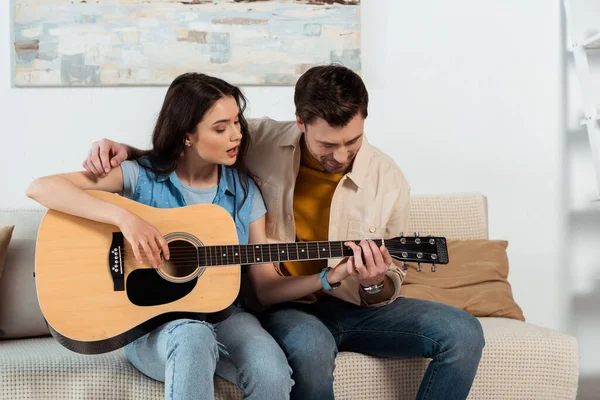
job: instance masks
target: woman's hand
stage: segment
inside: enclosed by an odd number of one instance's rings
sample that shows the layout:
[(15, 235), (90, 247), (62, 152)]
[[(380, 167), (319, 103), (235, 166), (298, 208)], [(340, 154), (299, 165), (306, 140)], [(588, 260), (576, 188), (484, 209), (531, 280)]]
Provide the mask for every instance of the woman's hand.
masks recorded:
[(170, 256), (168, 245), (166, 241), (159, 231), (153, 226), (133, 213), (127, 213), (119, 225), (120, 230), (131, 245), (136, 260), (141, 264), (143, 263), (143, 258), (139, 248), (142, 248), (150, 264), (154, 268), (162, 268), (162, 262), (160, 252), (162, 251), (165, 259), (168, 260)]
[(348, 272), (348, 266), (352, 261), (349, 259), (353, 257), (348, 257), (343, 260), (334, 267), (329, 270), (326, 277), (330, 285), (333, 285), (343, 281), (350, 275)]

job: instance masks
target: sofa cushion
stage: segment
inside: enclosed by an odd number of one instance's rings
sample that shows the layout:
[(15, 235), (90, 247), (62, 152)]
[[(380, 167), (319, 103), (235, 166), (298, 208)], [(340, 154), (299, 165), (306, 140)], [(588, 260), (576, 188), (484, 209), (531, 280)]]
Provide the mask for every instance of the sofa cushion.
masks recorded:
[[(52, 338), (9, 340), (0, 345), (0, 400), (27, 399), (99, 399), (130, 399), (161, 400), (165, 398), (164, 385), (141, 374), (129, 363), (122, 349), (106, 354), (87, 356), (71, 352), (60, 345)], [(486, 343), (481, 362), (469, 398), (470, 400), (563, 399), (574, 399), (577, 392), (578, 366), (578, 352), (576, 338), (519, 321), (499, 318), (481, 318)], [(422, 358), (400, 359), (381, 358), (343, 351), (338, 353), (334, 375), (335, 399), (343, 400), (375, 399), (379, 400), (414, 399), (429, 360)], [(215, 400), (240, 399), (241, 395), (237, 387), (216, 377)]]
[(411, 265), (400, 292), (402, 296), (425, 299), (451, 305), (464, 310), (477, 317), (502, 317), (521, 320), (525, 320), (522, 310), (514, 300), (511, 287), (508, 281), (509, 266), (506, 251), (509, 242), (498, 240), (462, 240), (448, 242), (449, 263), (445, 265), (439, 265), (436, 272), (432, 272), (430, 268), (424, 266), (422, 272), (416, 272), (416, 265)]
[(11, 241), (8, 251), (3, 275), (0, 281), (0, 339), (23, 338), (50, 334), (39, 306), (33, 274), (35, 262), (35, 239), (20, 239), (16, 238)]
[(3, 227), (0, 227), (0, 277), (1, 279), (9, 245), (12, 235), (13, 229), (14, 231), (14, 226), (7, 226)]

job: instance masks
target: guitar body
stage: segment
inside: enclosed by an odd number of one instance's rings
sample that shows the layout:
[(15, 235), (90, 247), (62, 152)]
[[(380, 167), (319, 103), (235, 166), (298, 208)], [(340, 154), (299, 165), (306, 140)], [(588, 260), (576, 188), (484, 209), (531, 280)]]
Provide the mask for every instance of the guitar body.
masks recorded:
[(91, 354), (112, 351), (125, 345), (169, 320), (181, 317), (213, 315), (228, 308), (235, 300), (239, 292), (241, 275), (240, 265), (225, 265), (214, 268), (201, 267), (194, 257), (177, 257), (178, 251), (189, 255), (196, 247), (203, 246), (238, 244), (238, 239), (235, 224), (227, 211), (219, 206), (207, 204), (168, 209), (153, 208), (113, 194), (91, 190), (90, 194), (129, 210), (155, 226), (166, 238), (170, 248), (172, 261), (159, 271), (152, 268), (144, 257), (144, 265), (136, 261), (129, 243), (124, 240), (117, 227), (73, 216), (53, 210), (47, 212), (40, 225), (37, 241), (35, 275), (38, 298), (42, 312), (54, 336), (66, 347), (74, 351)]

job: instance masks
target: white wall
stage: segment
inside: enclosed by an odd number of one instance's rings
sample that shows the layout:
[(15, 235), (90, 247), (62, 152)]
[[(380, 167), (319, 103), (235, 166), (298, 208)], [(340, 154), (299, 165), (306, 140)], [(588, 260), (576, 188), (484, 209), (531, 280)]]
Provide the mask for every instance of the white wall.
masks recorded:
[[(561, 267), (564, 250), (562, 233), (565, 210), (563, 203), (562, 172), (562, 124), (560, 22), (559, 1), (536, 0), (524, 1), (515, 0), (501, 1), (462, 0), (458, 1), (425, 0), (419, 2), (387, 1), (385, 7), (364, 7), (365, 25), (364, 61), (365, 75), (374, 98), (369, 133), (372, 141), (388, 150), (403, 168), (415, 193), (479, 191), (489, 196), (490, 238), (509, 240), (510, 280), (517, 300), (529, 321), (553, 328), (564, 328), (564, 302), (568, 297), (568, 276)], [(382, 21), (387, 21), (386, 36), (382, 41)]]
[[(480, 191), (489, 197), (490, 234), (493, 239), (509, 239), (510, 277), (516, 299), (530, 322), (553, 328), (564, 329), (562, 300), (567, 296), (562, 289), (561, 260), (562, 203), (561, 80), (559, 4), (545, 0), (509, 0), (501, 1), (462, 0), (451, 2), (440, 0), (403, 1), (395, 0), (364, 0), (363, 5), (363, 74), (372, 98), (368, 128), (370, 140), (388, 151), (403, 169), (415, 193)], [(4, 178), (0, 207), (35, 206), (22, 195), (28, 183), (36, 176), (78, 168), (92, 142), (100, 137), (109, 137), (140, 146), (147, 145), (150, 131), (166, 88), (133, 88), (17, 89), (11, 87), (11, 72), (7, 61), (0, 63), (0, 108), (2, 112), (2, 155), (0, 161)], [(281, 119), (293, 117), (292, 88), (246, 88), (253, 116), (269, 115)], [(10, 35), (9, 6), (4, 4), (0, 10), (0, 33)], [(0, 41), (1, 60), (12, 59), (9, 40)]]

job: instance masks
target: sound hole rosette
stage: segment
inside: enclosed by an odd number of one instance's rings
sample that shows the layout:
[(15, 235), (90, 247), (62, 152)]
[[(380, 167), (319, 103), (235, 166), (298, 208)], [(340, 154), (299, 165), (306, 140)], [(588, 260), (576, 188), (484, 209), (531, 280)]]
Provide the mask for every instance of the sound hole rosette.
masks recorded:
[(164, 279), (170, 282), (177, 283), (185, 283), (201, 276), (206, 269), (206, 266), (200, 266), (198, 258), (198, 248), (205, 245), (196, 237), (185, 232), (176, 232), (165, 235), (164, 237), (169, 247), (170, 253), (170, 260), (163, 259), (163, 268), (155, 270)]

